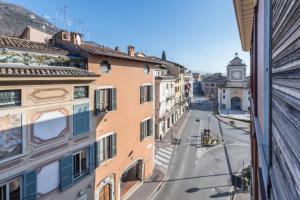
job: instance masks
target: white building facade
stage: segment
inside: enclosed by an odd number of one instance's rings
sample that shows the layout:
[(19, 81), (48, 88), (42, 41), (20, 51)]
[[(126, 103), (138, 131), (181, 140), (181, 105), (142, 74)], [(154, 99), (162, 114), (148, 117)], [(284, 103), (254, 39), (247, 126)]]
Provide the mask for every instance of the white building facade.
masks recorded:
[(157, 69), (155, 72), (155, 101), (156, 101), (155, 105), (156, 109), (155, 126), (155, 137), (156, 139), (160, 139), (175, 123), (179, 117), (176, 111), (175, 90), (175, 84), (176, 78), (173, 76), (167, 74), (167, 70), (163, 69)]
[(227, 80), (225, 84), (226, 85), (219, 86), (218, 89), (218, 101), (219, 109), (236, 110), (244, 111), (246, 112), (250, 111), (250, 99), (249, 101), (250, 94), (249, 81), (247, 77), (246, 76), (246, 66), (244, 62), (239, 58), (237, 54), (236, 54), (234, 59), (230, 61), (230, 62), (227, 67)]

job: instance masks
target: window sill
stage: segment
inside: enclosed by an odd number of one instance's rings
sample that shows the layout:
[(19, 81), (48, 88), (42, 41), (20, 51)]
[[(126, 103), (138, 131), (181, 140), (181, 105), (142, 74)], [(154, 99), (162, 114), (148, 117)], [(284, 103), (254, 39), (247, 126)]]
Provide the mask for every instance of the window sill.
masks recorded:
[(16, 155), (12, 157), (6, 158), (7, 159), (0, 160), (0, 165), (6, 163), (17, 159), (20, 158), (27, 156), (29, 153), (27, 152), (25, 153), (21, 153), (23, 154)]
[(109, 162), (113, 160), (118, 156), (116, 155), (112, 158), (107, 159), (99, 164), (96, 168), (96, 169), (100, 167), (106, 166), (108, 163)]
[(86, 169), (88, 170), (81, 175), (75, 178), (74, 176), (73, 179), (73, 183), (75, 184), (80, 181), (92, 173), (89, 172), (89, 169)]

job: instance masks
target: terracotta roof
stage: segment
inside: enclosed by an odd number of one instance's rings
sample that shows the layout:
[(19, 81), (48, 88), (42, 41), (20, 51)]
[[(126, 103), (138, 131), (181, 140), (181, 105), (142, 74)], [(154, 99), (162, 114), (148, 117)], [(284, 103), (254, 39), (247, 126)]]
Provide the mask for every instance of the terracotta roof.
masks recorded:
[(80, 45), (80, 50), (86, 51), (87, 52), (91, 54), (106, 56), (114, 57), (132, 60), (141, 61), (159, 64), (164, 64), (164, 62), (159, 59), (155, 59), (150, 57), (130, 56), (128, 54), (121, 51), (99, 45), (98, 46), (89, 44), (84, 44)]
[(52, 46), (48, 44), (35, 42), (28, 40), (17, 38), (4, 36), (0, 36), (0, 48), (10, 48), (20, 50), (30, 51), (47, 53), (54, 54), (65, 55), (69, 54), (69, 51), (59, 48)]
[(0, 65), (0, 77), (96, 77), (100, 76), (92, 72), (90, 72), (84, 69), (81, 69), (73, 67), (49, 67), (29, 66), (17, 66), (19, 65), (14, 66), (10, 65)]

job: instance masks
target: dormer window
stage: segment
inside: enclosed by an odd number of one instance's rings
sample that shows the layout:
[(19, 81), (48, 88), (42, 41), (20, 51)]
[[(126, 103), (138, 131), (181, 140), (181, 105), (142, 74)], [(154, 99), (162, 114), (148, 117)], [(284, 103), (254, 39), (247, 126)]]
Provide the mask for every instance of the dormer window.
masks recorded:
[(111, 71), (111, 65), (106, 61), (102, 61), (104, 62), (100, 63), (100, 69), (102, 73), (109, 73), (110, 69)]

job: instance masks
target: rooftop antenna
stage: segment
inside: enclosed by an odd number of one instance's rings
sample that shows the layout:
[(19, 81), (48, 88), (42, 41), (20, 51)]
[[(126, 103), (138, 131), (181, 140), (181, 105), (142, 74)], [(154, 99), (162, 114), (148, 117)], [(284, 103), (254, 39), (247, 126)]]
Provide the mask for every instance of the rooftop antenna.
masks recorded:
[(65, 4), (63, 8), (62, 7), (63, 11), (63, 15), (64, 29), (66, 28), (67, 22), (67, 12), (68, 8)]

